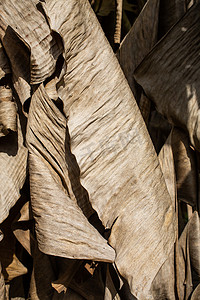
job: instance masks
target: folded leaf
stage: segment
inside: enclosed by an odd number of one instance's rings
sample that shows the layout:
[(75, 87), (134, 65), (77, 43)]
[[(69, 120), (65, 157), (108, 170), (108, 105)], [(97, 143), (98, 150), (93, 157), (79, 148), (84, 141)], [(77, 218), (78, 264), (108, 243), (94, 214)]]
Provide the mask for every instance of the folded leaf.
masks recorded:
[(10, 130), (13, 131), (17, 131), (17, 108), (16, 104), (13, 100), (13, 97), (11, 87), (10, 89), (9, 85), (5, 84), (5, 85), (0, 86), (0, 137), (8, 134)]
[(54, 291), (51, 285), (51, 281), (52, 283), (56, 278), (53, 266), (51, 257), (45, 254), (40, 252), (38, 248), (37, 241), (34, 241), (31, 245), (31, 252), (33, 259), (33, 269), (31, 277), (30, 285), (29, 294), (31, 300), (47, 300), (52, 299), (52, 298)]
[(70, 169), (74, 168), (71, 163), (66, 157), (71, 155), (68, 148), (69, 140), (68, 140), (66, 120), (65, 118), (45, 92), (43, 85), (40, 85), (33, 95), (30, 108), (29, 114), (27, 134), (27, 144), (29, 151), (29, 163), (31, 196), (31, 203), (34, 217), (36, 221), (35, 227), (36, 231), (39, 249), (43, 252), (47, 254), (70, 258), (110, 261), (114, 261), (115, 252), (107, 243), (107, 242), (89, 222), (78, 205), (69, 173)]
[(196, 208), (197, 206), (197, 202), (198, 196), (197, 192), (198, 188), (197, 184), (198, 184), (197, 178), (198, 178), (196, 162), (196, 158), (195, 151), (190, 147), (190, 143), (188, 135), (183, 131), (177, 128), (173, 131), (172, 138), (172, 144), (174, 160), (176, 177), (177, 183), (177, 195), (178, 199), (187, 203)]
[(5, 300), (6, 298), (5, 299), (6, 295), (6, 291), (4, 279), (2, 272), (1, 263), (0, 265), (0, 299)]
[(169, 122), (181, 127), (188, 131), (192, 145), (198, 150), (200, 150), (199, 109), (199, 86), (198, 82), (199, 74), (199, 62), (198, 57), (200, 49), (199, 33), (200, 27), (200, 14), (198, 13), (200, 10), (200, 3), (195, 4), (184, 16), (163, 38), (145, 58), (135, 71), (135, 78), (137, 81), (143, 88), (146, 94), (156, 105), (158, 111), (166, 117), (168, 118)]
[(184, 14), (187, 10), (188, 6), (186, 3), (188, 1), (182, 0), (162, 0), (161, 2), (160, 0), (160, 5), (159, 24), (159, 38), (161, 38), (172, 26), (176, 24), (176, 23)]
[(107, 266), (106, 277), (105, 292), (104, 299), (107, 300), (120, 300), (120, 297), (117, 291), (116, 290), (115, 285), (114, 285), (112, 277), (109, 270), (109, 266)]
[(122, 42), (118, 51), (117, 56), (123, 71), (126, 77), (135, 97), (137, 97), (137, 87), (133, 75), (136, 68), (153, 47), (157, 40), (158, 21), (159, 13), (160, 0), (153, 1), (149, 0), (146, 4), (133, 25), (131, 29)]
[[(52, 36), (50, 29), (43, 14), (39, 11), (39, 7), (37, 1), (32, 0), (21, 2), (4, 0), (0, 5), (3, 12), (1, 19), (3, 25), (3, 29), (0, 36), (6, 52), (10, 60), (12, 66), (12, 70), (15, 74), (16, 68), (23, 72), (31, 72), (31, 83), (34, 84), (42, 82), (54, 72), (56, 61), (62, 50), (59, 47), (59, 45)], [(15, 46), (18, 46), (14, 44), (10, 50), (12, 40), (7, 39), (7, 34), (9, 34), (9, 29), (13, 31), (30, 51), (30, 58), (31, 66), (30, 70), (20, 56), (16, 59), (16, 52), (14, 56)], [(27, 71), (23, 70), (27, 67)]]
[[(128, 280), (132, 293), (145, 300), (152, 281), (159, 269), (166, 259), (175, 239), (174, 228), (174, 213), (172, 205), (158, 161), (143, 120), (130, 90), (111, 49), (108, 45), (104, 35), (87, 1), (78, 1), (70, 0), (68, 5), (63, 7), (63, 1), (49, 1), (44, 4), (45, 11), (50, 21), (50, 27), (61, 35), (65, 48), (65, 54), (67, 65), (67, 70), (63, 83), (58, 84), (58, 93), (64, 104), (64, 111), (68, 119), (69, 132), (71, 140), (71, 150), (77, 160), (80, 170), (80, 177), (82, 185), (88, 192), (91, 203), (106, 228), (112, 228), (109, 242), (116, 251), (116, 264), (120, 274)], [(57, 14), (62, 10), (62, 16)]]
[(24, 143), (23, 135), (22, 134), (21, 123), (17, 115), (17, 125), (18, 129), (17, 133), (13, 132), (6, 136), (1, 138), (0, 145), (0, 223), (4, 221), (8, 217), (9, 211), (15, 204), (20, 197), (20, 191), (25, 181), (26, 176), (27, 154), (27, 150), (23, 143)]

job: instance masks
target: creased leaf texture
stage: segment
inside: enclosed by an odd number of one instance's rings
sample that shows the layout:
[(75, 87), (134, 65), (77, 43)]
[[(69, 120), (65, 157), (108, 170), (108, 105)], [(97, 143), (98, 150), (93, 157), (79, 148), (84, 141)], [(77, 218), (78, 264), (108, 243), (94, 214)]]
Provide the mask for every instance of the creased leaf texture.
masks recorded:
[[(58, 93), (64, 104), (64, 111), (68, 119), (68, 123), (72, 152), (76, 157), (80, 170), (80, 177), (82, 185), (88, 192), (91, 203), (106, 228), (112, 228), (109, 241), (116, 251), (116, 264), (120, 274), (128, 280), (132, 293), (142, 299), (146, 299), (152, 281), (161, 266), (167, 258), (175, 239), (174, 222), (175, 218), (170, 197), (168, 193), (156, 154), (135, 100), (120, 68), (118, 62), (106, 40), (104, 35), (87, 1), (77, 1), (73, 0), (63, 8), (62, 1), (49, 1), (43, 6), (51, 22), (50, 26), (61, 35), (64, 43), (67, 66), (67, 70), (64, 80), (64, 85), (58, 85)], [(57, 13), (62, 6), (63, 15)]]
[(149, 0), (146, 4), (136, 20), (134, 24), (122, 42), (119, 49), (117, 53), (118, 58), (123, 71), (126, 77), (135, 97), (137, 96), (137, 89), (133, 74), (136, 68), (141, 62), (144, 58), (149, 52), (157, 41), (157, 36), (159, 16), (160, 0)]
[(200, 152), (199, 107), (199, 59), (198, 59), (200, 48), (199, 35), (200, 21), (200, 2), (189, 9), (183, 17), (168, 32), (145, 58), (135, 71), (135, 79), (143, 88), (146, 94), (156, 105), (158, 111), (168, 118), (169, 122), (174, 124), (188, 131), (192, 145)]
[(24, 144), (24, 139), (22, 134), (20, 121), (19, 116), (17, 117), (18, 123), (18, 131), (10, 133), (6, 136), (0, 138), (0, 187), (1, 185), (0, 192), (0, 223), (6, 219), (9, 213), (9, 211), (14, 205), (20, 197), (20, 191), (23, 186), (26, 177), (27, 157), (27, 150)]
[(39, 249), (47, 254), (70, 258), (87, 259), (113, 262), (115, 256), (115, 252), (107, 243), (107, 242), (89, 222), (78, 205), (72, 190), (65, 158), (65, 149), (67, 141), (66, 128), (66, 120), (46, 93), (43, 85), (40, 85), (33, 95), (29, 115), (27, 137), (27, 144), (29, 151), (30, 185), (31, 191), (31, 202), (34, 215), (36, 222), (36, 231)]

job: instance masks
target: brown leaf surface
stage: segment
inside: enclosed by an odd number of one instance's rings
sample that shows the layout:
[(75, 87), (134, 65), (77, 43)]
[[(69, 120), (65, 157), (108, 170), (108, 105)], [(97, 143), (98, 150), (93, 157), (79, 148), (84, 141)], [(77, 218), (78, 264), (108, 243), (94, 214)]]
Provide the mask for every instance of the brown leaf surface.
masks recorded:
[(104, 298), (104, 283), (102, 279), (102, 275), (101, 268), (99, 265), (95, 270), (93, 275), (92, 275), (86, 270), (84, 264), (83, 264), (70, 283), (70, 288), (77, 292), (80, 295), (85, 299), (88, 300), (96, 299), (97, 300), (103, 300)]
[[(191, 218), (185, 228), (178, 242), (178, 247), (175, 254), (175, 248), (173, 247), (170, 254), (168, 259), (161, 268), (158, 273), (153, 282), (152, 287), (152, 293), (154, 297), (153, 299), (157, 299), (161, 300), (168, 299), (172, 300), (179, 299), (189, 299), (194, 293), (194, 299), (198, 299), (198, 287), (193, 291), (193, 286), (197, 285), (200, 281), (199, 270), (200, 272), (200, 236), (199, 217), (197, 212), (194, 212)], [(197, 282), (194, 282), (193, 274), (195, 270), (196, 274), (196, 278)]]
[(191, 1), (181, 0), (162, 0), (161, 2), (160, 0), (160, 5), (159, 24), (159, 38), (160, 38), (165, 34), (166, 34), (168, 30), (170, 30), (171, 27), (176, 24), (176, 23), (184, 14), (187, 11), (188, 5), (185, 3)]
[(12, 229), (14, 234), (17, 239), (30, 255), (31, 255), (31, 245), (33, 241), (33, 237), (30, 230), (33, 226), (33, 220), (30, 216), (30, 202), (26, 202), (20, 210), (18, 218), (15, 219), (12, 225)]
[(200, 222), (199, 217), (197, 212), (195, 211), (190, 219), (183, 232), (180, 238), (179, 255), (179, 273), (180, 295), (181, 299), (188, 299), (191, 294), (193, 290), (192, 269), (195, 271), (198, 279), (198, 283), (200, 283)]
[(26, 104), (24, 108), (24, 112), (28, 112), (28, 101), (31, 96), (31, 90), (30, 83), (35, 84), (42, 82), (54, 72), (56, 68), (56, 62), (59, 56), (62, 52), (62, 47), (61, 43), (57, 41), (50, 29), (46, 20), (41, 11), (39, 1), (36, 0), (24, 1), (23, 2), (6, 0), (0, 3), (1, 14), (0, 23), (1, 23), (0, 38), (11, 65), (14, 86), (22, 104)]
[(42, 82), (54, 72), (56, 61), (61, 51), (52, 35), (49, 27), (44, 16), (39, 10), (38, 1), (32, 0), (20, 2), (18, 1), (11, 1), (6, 0), (1, 3), (1, 9), (2, 13), (1, 18), (3, 25), (0, 36), (11, 63), (13, 73), (18, 67), (18, 71), (23, 69), (22, 73), (25, 73), (24, 69), (28, 67), (21, 59), (21, 57), (16, 60), (16, 52), (13, 57), (15, 46), (14, 49), (9, 49), (9, 45), (11, 48), (11, 40), (7, 39), (7, 34), (9, 34), (9, 30), (12, 30), (19, 38), (30, 50), (30, 58), (31, 68), (25, 72), (31, 72), (31, 77), (30, 79), (32, 84), (36, 84)]
[(199, 300), (200, 290), (200, 283), (196, 288), (192, 295), (191, 300)]
[(24, 142), (22, 132), (19, 116), (17, 116), (18, 131), (10, 133), (6, 136), (1, 138), (0, 147), (0, 185), (1, 189), (0, 204), (0, 223), (6, 219), (9, 213), (9, 211), (14, 205), (20, 197), (20, 190), (24, 183), (26, 176), (27, 154), (27, 150), (22, 142)]
[(59, 270), (59, 275), (57, 280), (53, 282), (52, 283), (52, 287), (59, 293), (64, 292), (65, 294), (71, 281), (78, 270), (83, 261), (79, 260), (76, 260), (59, 258), (58, 257), (57, 262)]
[(164, 299), (175, 300), (177, 299), (175, 285), (176, 287), (176, 280), (175, 259), (175, 247), (173, 246), (170, 253), (168, 258), (166, 261), (162, 266), (159, 271), (152, 283), (151, 289), (153, 297), (153, 299), (166, 300)]
[(197, 180), (198, 176), (197, 171), (196, 158), (195, 151), (190, 147), (190, 143), (188, 135), (182, 130), (175, 128), (173, 132), (172, 139), (172, 144), (174, 160), (176, 177), (177, 183), (177, 195), (178, 199), (187, 203), (196, 208), (197, 206), (198, 191)]
[(78, 205), (73, 190), (73, 184), (71, 183), (69, 174), (72, 167), (65, 158), (71, 154), (68, 151), (68, 140), (66, 120), (65, 118), (45, 92), (43, 85), (40, 85), (33, 95), (29, 115), (27, 135), (27, 144), (29, 151), (29, 163), (31, 196), (31, 201), (34, 217), (36, 221), (36, 231), (39, 248), (44, 253), (68, 258), (87, 259), (109, 261), (113, 262), (115, 254), (113, 249), (108, 245), (106, 241), (89, 222)]
[(198, 150), (200, 150), (199, 121), (199, 73), (199, 62), (197, 58), (200, 50), (199, 33), (199, 29), (200, 17), (199, 19), (200, 4), (198, 3), (192, 7), (184, 16), (164, 37), (145, 58), (135, 71), (135, 77), (137, 81), (143, 88), (148, 97), (155, 103), (157, 108), (160, 113), (167, 117), (170, 122), (187, 130), (189, 134), (192, 145)]
[(0, 260), (2, 268), (2, 272), (4, 276), (5, 281), (7, 282), (19, 276), (23, 275), (27, 273), (27, 269), (19, 259), (16, 254), (16, 240), (12, 232), (11, 227), (11, 218), (9, 217), (1, 224), (1, 228), (4, 235), (3, 239), (0, 243)]
[(33, 259), (33, 269), (31, 277), (30, 285), (29, 294), (31, 300), (47, 300), (52, 299), (54, 291), (54, 290), (51, 285), (51, 284), (56, 278), (51, 259), (49, 256), (39, 251), (37, 244), (37, 241), (34, 241), (31, 246), (31, 252)]
[(0, 299), (5, 300), (6, 300), (5, 296), (6, 298), (6, 291), (4, 279), (2, 272), (1, 263), (0, 266)]
[(8, 134), (10, 130), (16, 132), (17, 130), (17, 108), (16, 104), (13, 99), (12, 91), (8, 84), (4, 84), (6, 85), (0, 85), (0, 137)]
[(2, 79), (6, 74), (10, 74), (11, 72), (9, 62), (7, 56), (6, 58), (5, 49), (4, 51), (1, 41), (0, 43), (0, 79)]
[(120, 297), (117, 291), (116, 290), (114, 283), (109, 270), (109, 266), (107, 266), (106, 277), (105, 291), (104, 300), (120, 300)]
[[(80, 176), (82, 185), (87, 189), (92, 204), (106, 228), (113, 227), (109, 241), (117, 252), (116, 263), (119, 273), (128, 280), (133, 293), (143, 299), (149, 288), (152, 281), (160, 267), (166, 259), (174, 241), (174, 214), (171, 202), (158, 161), (138, 108), (111, 49), (110, 49), (100, 28), (96, 23), (96, 19), (90, 10), (88, 2), (82, 1), (70, 1), (68, 6), (63, 7), (62, 1), (48, 1), (44, 7), (50, 21), (50, 26), (62, 36), (66, 50), (67, 71), (64, 80), (64, 86), (60, 84), (59, 89), (59, 94), (64, 103), (64, 112), (69, 118), (68, 123), (71, 141), (71, 149), (76, 158), (81, 171)], [(56, 12), (64, 10), (61, 18)], [(133, 270), (137, 269), (137, 275)]]
[(176, 201), (176, 181), (174, 165), (174, 160), (172, 148), (172, 141), (173, 129), (166, 142), (162, 148), (158, 156), (161, 167), (164, 177), (170, 196), (171, 196), (172, 204), (175, 211)]
[(65, 293), (67, 294), (61, 293), (63, 294), (59, 294), (55, 292), (53, 297), (52, 300), (85, 300), (85, 298), (80, 295), (73, 290), (69, 288), (67, 292)]
[(118, 51), (117, 56), (123, 71), (133, 92), (134, 96), (137, 97), (137, 87), (133, 75), (136, 68), (153, 47), (157, 40), (158, 21), (159, 13), (160, 0), (149, 0), (146, 4), (133, 25), (131, 29), (122, 42)]

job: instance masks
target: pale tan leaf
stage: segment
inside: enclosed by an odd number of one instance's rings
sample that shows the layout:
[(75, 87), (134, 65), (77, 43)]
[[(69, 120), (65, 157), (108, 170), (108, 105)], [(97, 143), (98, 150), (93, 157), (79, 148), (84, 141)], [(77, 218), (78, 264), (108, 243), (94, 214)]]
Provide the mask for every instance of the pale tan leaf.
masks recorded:
[[(195, 285), (199, 283), (200, 279), (200, 236), (199, 217), (197, 212), (194, 212), (191, 218), (186, 226), (177, 243), (177, 250), (173, 247), (167, 260), (160, 269), (152, 284), (152, 292), (154, 299), (164, 300), (167, 299), (173, 300), (177, 299), (190, 299), (192, 293)], [(194, 292), (194, 300), (198, 299), (198, 286)], [(194, 275), (196, 271), (196, 279)]]
[(54, 72), (56, 68), (56, 62), (59, 56), (62, 52), (62, 47), (61, 42), (57, 40), (57, 39), (51, 31), (45, 18), (40, 10), (40, 5), (38, 1), (33, 0), (20, 2), (18, 1), (11, 1), (6, 0), (0, 3), (1, 15), (1, 23), (0, 38), (6, 53), (9, 59), (12, 70), (13, 83), (22, 104), (25, 115), (28, 111), (28, 108), (31, 95), (31, 90), (30, 83), (34, 84), (42, 82)]
[(167, 260), (166, 261), (162, 266), (159, 271), (152, 283), (151, 289), (153, 297), (153, 299), (165, 300), (167, 299), (172, 300), (176, 300), (177, 291), (175, 287), (176, 285), (176, 277), (175, 258), (175, 254), (174, 256), (175, 251), (175, 247), (173, 246)]
[(8, 134), (10, 130), (13, 131), (17, 131), (17, 108), (16, 104), (13, 100), (12, 90), (11, 89), (8, 84), (5, 83), (5, 85), (0, 86), (0, 137)]
[[(15, 61), (16, 53), (14, 57), (10, 54), (14, 53), (15, 47), (15, 43), (12, 47), (13, 49), (9, 49), (10, 44), (8, 39), (6, 39), (6, 35), (10, 27), (14, 31), (30, 50), (31, 69), (27, 71), (31, 71), (31, 77), (30, 79), (32, 84), (39, 83), (43, 81), (48, 77), (55, 71), (55, 67), (56, 61), (62, 50), (58, 46), (58, 45), (52, 35), (48, 25), (45, 18), (39, 10), (38, 2), (33, 0), (20, 2), (18, 1), (11, 1), (6, 0), (1, 3), (1, 9), (3, 14), (1, 19), (5, 26), (1, 32), (1, 39), (10, 60), (12, 67), (12, 71), (15, 72), (14, 65), (20, 69), (29, 67), (22, 62), (24, 61), (19, 62), (20, 56), (17, 61)], [(16, 66), (17, 62), (19, 64)]]
[(43, 252), (47, 254), (70, 258), (110, 261), (114, 260), (115, 254), (114, 250), (107, 244), (107, 242), (87, 220), (77, 203), (75, 187), (71, 181), (70, 173), (75, 167), (72, 163), (69, 158), (71, 154), (68, 148), (70, 142), (68, 137), (66, 119), (48, 96), (42, 84), (35, 92), (32, 99), (29, 115), (27, 134), (27, 143), (29, 151), (29, 165), (31, 193), (31, 203), (34, 217), (36, 221), (36, 231), (39, 249)]
[(121, 34), (122, 18), (122, 12), (123, 0), (117, 0), (115, 1), (116, 7), (116, 20), (114, 36), (114, 43), (119, 44), (120, 44), (121, 38)]
[(199, 300), (200, 290), (200, 284), (198, 284), (198, 285), (194, 291), (192, 295), (191, 300)]
[(175, 210), (176, 202), (176, 181), (174, 165), (174, 160), (172, 148), (172, 139), (173, 131), (172, 131), (169, 136), (166, 142), (162, 148), (158, 156), (161, 167), (169, 193), (171, 197), (172, 203)]
[(26, 176), (27, 154), (27, 150), (24, 145), (24, 141), (22, 133), (21, 124), (20, 120), (18, 115), (17, 117), (17, 125), (18, 129), (17, 133), (14, 132), (10, 133), (5, 137), (1, 137), (0, 148), (0, 223), (8, 217), (9, 211), (14, 205), (20, 197), (20, 190), (24, 183)]
[[(46, 13), (50, 20), (50, 26), (62, 36), (66, 50), (65, 54), (67, 65), (67, 70), (64, 80), (65, 84), (59, 87), (59, 95), (64, 103), (64, 111), (68, 118), (68, 122), (72, 152), (76, 157), (80, 170), (81, 183), (88, 192), (91, 203), (106, 228), (112, 228), (111, 235), (109, 241), (116, 251), (116, 264), (120, 274), (128, 280), (132, 293), (142, 299), (146, 299), (152, 281), (161, 266), (167, 258), (175, 239), (174, 226), (175, 217), (171, 202), (159, 164), (156, 154), (149, 137), (144, 123), (135, 101), (114, 55), (107, 42), (87, 1), (77, 1), (71, 0), (68, 5), (63, 7), (62, 1), (47, 1), (44, 5)], [(58, 15), (59, 10), (63, 11), (62, 16)]]

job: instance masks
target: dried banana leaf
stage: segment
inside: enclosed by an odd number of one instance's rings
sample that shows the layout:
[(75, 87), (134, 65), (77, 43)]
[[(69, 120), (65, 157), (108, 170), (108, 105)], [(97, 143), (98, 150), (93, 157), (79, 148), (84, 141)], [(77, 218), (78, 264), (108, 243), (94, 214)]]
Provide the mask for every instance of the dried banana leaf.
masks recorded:
[(39, 251), (37, 244), (37, 240), (30, 244), (32, 247), (31, 252), (33, 259), (33, 269), (31, 277), (30, 285), (29, 294), (31, 300), (47, 300), (52, 299), (54, 293), (54, 289), (52, 288), (51, 284), (56, 278), (55, 272), (54, 271), (52, 262), (50, 257)]
[(12, 225), (12, 229), (14, 234), (17, 239), (30, 255), (31, 255), (31, 245), (33, 241), (33, 237), (30, 230), (33, 226), (33, 220), (30, 216), (30, 202), (26, 202), (20, 211), (19, 217), (15, 219)]
[(172, 141), (173, 129), (166, 142), (162, 148), (158, 156), (161, 167), (165, 180), (168, 191), (171, 197), (172, 203), (175, 210), (176, 202), (176, 182), (174, 164), (174, 160), (172, 148)]
[(175, 259), (175, 247), (173, 246), (172, 248), (169, 256), (165, 263), (163, 264), (155, 278), (152, 283), (151, 290), (153, 297), (153, 299), (166, 300), (164, 299), (175, 300), (177, 299), (176, 294), (177, 296), (177, 292), (175, 288), (176, 284), (176, 280)]
[[(158, 273), (154, 279), (152, 283), (151, 290), (151, 294), (153, 297), (153, 299), (157, 299), (162, 300), (166, 299), (175, 300), (176, 296), (174, 287), (176, 282), (175, 263), (175, 255), (174, 257), (175, 249), (174, 245), (171, 250), (167, 260), (161, 267)], [(169, 136), (161, 150), (158, 157), (160, 162), (163, 173), (168, 190), (171, 197), (172, 203), (175, 211), (176, 208), (176, 182), (174, 164), (174, 160), (172, 148), (172, 139), (174, 132), (173, 128)]]
[(154, 145), (156, 151), (158, 154), (165, 143), (171, 131), (172, 127), (166, 119), (159, 113), (154, 109), (152, 109), (149, 117), (148, 124), (148, 131), (150, 135), (152, 141)]
[(0, 79), (2, 79), (6, 74), (10, 74), (11, 72), (11, 71), (8, 59), (6, 56), (5, 51), (3, 48), (1, 41), (0, 43)]
[(84, 265), (82, 265), (79, 270), (73, 278), (69, 285), (71, 289), (72, 289), (80, 295), (85, 299), (88, 300), (93, 299), (102, 300), (104, 299), (104, 295), (105, 285), (102, 279), (102, 275), (101, 268), (99, 265), (95, 270), (93, 275), (92, 275), (85, 269)]
[(80, 295), (71, 289), (69, 288), (67, 292), (65, 293), (67, 294), (62, 293), (64, 294), (59, 294), (55, 292), (53, 297), (52, 300), (85, 300), (85, 298), (84, 298)]
[(78, 270), (80, 266), (83, 262), (80, 260), (76, 260), (60, 258), (57, 258), (57, 263), (59, 270), (59, 274), (58, 279), (55, 280), (57, 281), (52, 282), (52, 287), (59, 293), (64, 292), (65, 294), (71, 281)]
[(56, 68), (56, 62), (59, 56), (62, 52), (62, 47), (60, 42), (58, 42), (51, 32), (44, 16), (39, 10), (39, 5), (38, 1), (31, 0), (22, 2), (16, 1), (11, 2), (6, 0), (0, 3), (1, 16), (0, 20), (1, 26), (0, 37), (2, 44), (9, 59), (12, 70), (13, 83), (21, 102), (24, 106), (24, 112), (28, 112), (28, 101), (31, 96), (31, 90), (30, 83), (34, 84), (42, 82), (54, 72)]
[(120, 300), (120, 297), (117, 291), (116, 290), (114, 283), (109, 270), (109, 265), (107, 266), (106, 277), (105, 292), (104, 299), (107, 300)]
[(122, 42), (118, 51), (117, 56), (123, 71), (126, 77), (135, 97), (137, 97), (137, 86), (134, 79), (133, 75), (136, 68), (141, 62), (144, 58), (149, 52), (157, 41), (158, 21), (159, 16), (159, 12), (160, 0), (149, 0), (146, 4), (133, 25), (131, 29)]
[(161, 38), (172, 26), (176, 24), (176, 23), (184, 14), (187, 10), (188, 6), (186, 4), (186, 0), (162, 0), (161, 2), (160, 0), (160, 5), (159, 24), (159, 38)]
[(25, 300), (27, 299), (25, 295), (24, 286), (24, 280), (23, 276), (21, 276), (14, 279), (10, 282), (8, 291), (7, 292), (8, 296), (7, 296), (9, 300)]
[(24, 143), (24, 139), (23, 139), (21, 123), (18, 115), (17, 117), (18, 131), (10, 133), (6, 136), (1, 138), (0, 145), (0, 185), (1, 189), (0, 202), (0, 223), (4, 221), (8, 217), (9, 211), (15, 204), (20, 197), (20, 191), (25, 181), (26, 176), (27, 154), (27, 150), (23, 143)]
[(198, 191), (198, 175), (196, 163), (196, 158), (195, 151), (190, 147), (190, 143), (188, 135), (182, 130), (175, 128), (172, 135), (172, 144), (174, 160), (176, 177), (177, 183), (177, 195), (178, 199), (187, 203), (196, 208), (197, 207)]
[[(164, 300), (165, 299), (175, 300), (176, 298), (175, 290), (174, 288), (176, 280), (175, 265), (175, 257), (174, 255), (175, 251), (175, 247), (173, 246), (168, 257), (168, 258), (165, 262), (161, 267), (158, 273), (154, 279), (152, 283), (151, 290), (151, 294), (154, 299)], [(166, 142), (162, 148), (158, 156), (166, 183), (173, 204), (174, 210), (176, 206), (176, 193), (175, 184), (176, 180), (175, 176), (174, 163), (172, 148), (172, 141), (173, 129)]]
[(11, 87), (10, 89), (9, 85), (5, 84), (6, 85), (0, 85), (0, 138), (1, 136), (5, 136), (11, 131), (17, 131), (17, 108), (16, 104), (13, 100), (13, 97)]
[[(29, 69), (25, 72), (27, 73), (31, 72), (31, 83), (34, 84), (42, 82), (54, 72), (56, 61), (62, 50), (59, 47), (59, 45), (52, 36), (50, 29), (43, 14), (39, 10), (38, 1), (32, 0), (20, 2), (18, 1), (12, 1), (4, 0), (0, 6), (2, 11), (1, 20), (3, 23), (3, 29), (1, 32), (0, 36), (6, 52), (10, 60), (14, 74), (17, 67), (21, 71), (23, 68), (22, 75), (25, 71), (25, 68)], [(30, 49), (30, 70), (23, 60), (20, 62), (21, 58), (20, 55), (16, 61), (16, 52), (14, 57), (13, 55), (15, 49), (9, 49), (9, 45), (11, 48), (11, 41), (6, 37), (9, 30), (11, 28), (24, 44), (26, 46)]]
[(192, 145), (198, 150), (200, 150), (199, 121), (199, 74), (199, 62), (198, 58), (200, 49), (199, 33), (200, 23), (200, 2), (191, 8), (184, 16), (165, 36), (145, 58), (135, 71), (135, 78), (137, 81), (143, 88), (146, 94), (156, 105), (157, 110), (166, 117), (168, 118), (169, 122), (181, 127), (188, 131)]
[(190, 297), (193, 290), (193, 284), (194, 284), (192, 276), (192, 270), (196, 272), (197, 283), (200, 283), (200, 222), (199, 217), (197, 212), (195, 211), (190, 219), (183, 232), (179, 240), (179, 245), (180, 243), (179, 250), (179, 281), (180, 299), (187, 299)]
[(0, 243), (0, 260), (2, 268), (2, 272), (4, 276), (5, 281), (8, 282), (15, 278), (20, 276), (26, 274), (28, 270), (27, 269), (19, 259), (16, 255), (16, 241), (15, 237), (12, 232), (11, 227), (11, 220), (9, 216), (0, 226), (4, 236), (1, 242)]
[(1, 263), (0, 265), (0, 299), (5, 300), (6, 300), (6, 291), (4, 279), (2, 272)]
[[(50, 21), (50, 27), (59, 33), (63, 39), (66, 51), (67, 72), (64, 78), (64, 85), (58, 84), (58, 93), (64, 104), (64, 111), (68, 119), (68, 123), (71, 142), (71, 149), (77, 160), (80, 170), (81, 183), (88, 192), (91, 203), (106, 228), (112, 228), (111, 235), (109, 241), (116, 251), (116, 264), (120, 274), (126, 278), (130, 284), (132, 293), (145, 300), (152, 281), (159, 269), (166, 259), (175, 239), (174, 230), (174, 211), (157, 158), (143, 121), (135, 101), (113, 53), (108, 45), (104, 35), (87, 1), (77, 1), (71, 0), (64, 8), (62, 1), (49, 1), (43, 6)], [(56, 12), (63, 11), (62, 17)]]
[(191, 300), (199, 300), (200, 290), (200, 283), (196, 288), (192, 295)]
[(97, 14), (100, 16), (108, 16), (111, 12), (115, 10), (115, 0), (102, 0), (99, 8)]
[[(168, 259), (160, 269), (152, 284), (152, 292), (154, 299), (164, 300), (167, 299), (173, 300), (178, 299), (190, 299), (194, 292), (194, 299), (198, 299), (198, 286), (195, 291), (196, 285), (200, 282), (200, 278), (199, 274), (200, 268), (200, 236), (199, 217), (197, 212), (194, 212), (191, 218), (185, 228), (178, 242), (178, 248), (177, 250), (173, 247), (170, 254)], [(194, 272), (196, 272), (196, 278), (194, 278)]]
[(115, 252), (107, 243), (107, 242), (89, 222), (78, 205), (73, 189), (73, 184), (70, 180), (70, 168), (74, 167), (65, 157), (72, 155), (68, 150), (69, 139), (68, 141), (66, 119), (48, 96), (43, 85), (39, 85), (32, 98), (29, 114), (27, 134), (27, 144), (29, 151), (29, 163), (31, 196), (31, 203), (34, 217), (36, 221), (35, 227), (36, 231), (39, 249), (43, 252), (47, 254), (70, 258), (98, 260), (113, 262), (115, 256)]

